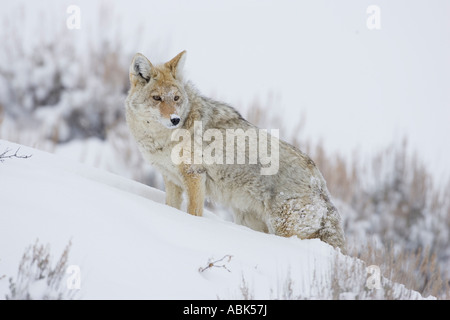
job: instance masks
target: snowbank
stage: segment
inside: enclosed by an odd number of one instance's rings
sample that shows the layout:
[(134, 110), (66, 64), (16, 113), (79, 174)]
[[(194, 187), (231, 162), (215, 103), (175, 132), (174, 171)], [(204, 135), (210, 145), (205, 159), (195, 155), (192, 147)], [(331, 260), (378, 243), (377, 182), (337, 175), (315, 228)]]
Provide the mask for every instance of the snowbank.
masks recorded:
[[(82, 287), (75, 293), (78, 299), (240, 299), (246, 297), (244, 291), (248, 292), (247, 297), (258, 299), (303, 298), (316, 298), (333, 297), (326, 292), (331, 290), (331, 276), (336, 269), (333, 262), (336, 256), (346, 264), (360, 263), (349, 257), (345, 257), (326, 244), (318, 240), (300, 240), (296, 238), (286, 238), (260, 233), (221, 219), (207, 210), (204, 217), (195, 217), (165, 205), (163, 192), (125, 178), (85, 166), (45, 152), (0, 140), (0, 152), (10, 149), (14, 152), (20, 147), (19, 154), (33, 155), (27, 159), (11, 158), (0, 163), (0, 275), (6, 275), (0, 282), (0, 297), (4, 298), (9, 291), (7, 278), (16, 276), (20, 260), (25, 248), (39, 238), (41, 243), (50, 243), (53, 255), (59, 256), (68, 242), (72, 241), (68, 264), (79, 266)], [(342, 292), (339, 297), (345, 298), (358, 296), (358, 292)], [(418, 293), (407, 290), (409, 298), (422, 298)], [(209, 262), (224, 259), (208, 267)], [(34, 297), (40, 298), (37, 292)]]

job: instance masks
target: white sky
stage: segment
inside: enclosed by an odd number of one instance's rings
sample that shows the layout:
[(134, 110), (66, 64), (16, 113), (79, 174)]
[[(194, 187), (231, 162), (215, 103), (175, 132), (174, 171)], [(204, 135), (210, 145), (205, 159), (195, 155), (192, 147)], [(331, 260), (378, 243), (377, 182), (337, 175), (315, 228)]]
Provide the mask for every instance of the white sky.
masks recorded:
[[(450, 152), (449, 144), (450, 100), (450, 1), (413, 1), (319, 0), (299, 1), (277, 0), (272, 1), (240, 0), (217, 1), (211, 0), (177, 1), (104, 1), (100, 11), (103, 16), (112, 15), (112, 23), (107, 23), (99, 29), (93, 28), (99, 18), (98, 1), (33, 1), (22, 1), (31, 12), (58, 16), (54, 23), (61, 23), (67, 16), (65, 10), (69, 4), (79, 5), (82, 13), (81, 30), (67, 32), (76, 33), (80, 38), (92, 36), (95, 32), (126, 35), (129, 53), (140, 51), (155, 63), (168, 59), (185, 49), (189, 52), (185, 71), (202, 92), (237, 106), (243, 106), (257, 99), (264, 102), (271, 92), (276, 99), (273, 104), (274, 112), (286, 121), (286, 128), (280, 128), (280, 137), (287, 136), (302, 115), (307, 117), (302, 134), (315, 140), (321, 139), (328, 149), (348, 154), (358, 147), (365, 155), (407, 135), (411, 146), (428, 162), (434, 174), (449, 174)], [(371, 30), (366, 27), (367, 15), (366, 10), (369, 5), (378, 5), (381, 10), (381, 30)], [(0, 6), (6, 11), (12, 6), (11, 1), (0, 0)], [(24, 23), (24, 29), (31, 25)]]

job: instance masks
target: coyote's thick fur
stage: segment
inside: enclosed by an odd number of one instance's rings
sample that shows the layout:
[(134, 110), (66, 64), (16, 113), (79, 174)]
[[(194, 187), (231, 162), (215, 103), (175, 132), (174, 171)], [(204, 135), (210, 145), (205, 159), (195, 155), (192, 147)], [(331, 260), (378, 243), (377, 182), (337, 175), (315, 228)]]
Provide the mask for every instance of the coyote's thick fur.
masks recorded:
[[(128, 125), (145, 159), (160, 170), (164, 178), (166, 193), (166, 204), (180, 209), (183, 192), (186, 193), (188, 214), (202, 216), (205, 196), (214, 201), (229, 206), (233, 209), (235, 221), (253, 229), (286, 237), (297, 236), (302, 239), (318, 238), (331, 245), (344, 250), (345, 242), (339, 213), (331, 201), (324, 179), (313, 161), (300, 150), (279, 139), (279, 158), (278, 171), (271, 175), (261, 175), (261, 168), (265, 166), (259, 161), (255, 164), (247, 163), (243, 164), (191, 162), (175, 163), (171, 157), (173, 148), (181, 143), (171, 137), (175, 129), (185, 129), (192, 133), (192, 143), (194, 138), (194, 122), (200, 121), (203, 132), (209, 129), (216, 129), (225, 134), (227, 129), (258, 130), (257, 127), (247, 121), (234, 109), (226, 104), (202, 96), (191, 83), (183, 79), (182, 66), (186, 55), (184, 51), (165, 64), (154, 65), (142, 54), (136, 54), (129, 69), (131, 86), (126, 102), (126, 117)], [(248, 159), (248, 147), (246, 143), (246, 158)]]

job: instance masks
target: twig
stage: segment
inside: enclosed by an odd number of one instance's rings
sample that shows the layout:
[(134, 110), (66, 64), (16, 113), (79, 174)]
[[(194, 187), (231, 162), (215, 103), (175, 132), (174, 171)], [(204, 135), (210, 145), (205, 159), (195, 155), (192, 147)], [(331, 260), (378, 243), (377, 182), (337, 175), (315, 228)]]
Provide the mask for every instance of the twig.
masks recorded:
[(19, 155), (18, 153), (20, 149), (20, 147), (14, 152), (16, 153), (8, 155), (9, 151), (10, 153), (11, 151), (12, 150), (7, 148), (4, 152), (0, 153), (0, 162), (4, 162), (7, 159), (15, 158), (19, 158), (24, 159), (29, 158), (33, 155)]
[[(214, 261), (209, 260), (208, 264), (207, 266), (203, 268), (201, 267), (199, 268), (199, 272), (203, 272), (206, 270), (214, 267), (219, 268), (223, 268), (229, 272), (231, 272), (226, 266), (225, 264), (226, 263), (230, 262), (232, 255), (225, 255), (224, 257), (218, 260)], [(220, 265), (217, 265), (217, 263), (222, 262), (222, 261), (227, 258), (228, 258), (227, 260), (224, 264)]]

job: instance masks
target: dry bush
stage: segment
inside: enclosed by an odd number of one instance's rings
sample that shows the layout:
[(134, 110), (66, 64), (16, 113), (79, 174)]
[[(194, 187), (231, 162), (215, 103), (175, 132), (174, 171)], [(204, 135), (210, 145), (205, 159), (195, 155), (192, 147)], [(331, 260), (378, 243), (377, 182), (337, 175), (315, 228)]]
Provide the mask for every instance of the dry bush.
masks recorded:
[[(27, 9), (19, 6), (9, 17), (3, 14), (0, 38), (4, 49), (0, 54), (0, 103), (3, 116), (14, 120), (15, 131), (31, 130), (56, 143), (96, 136), (105, 140), (106, 130), (123, 118), (123, 104), (128, 88), (128, 66), (131, 54), (124, 51), (121, 37), (112, 38), (102, 33), (99, 39), (91, 38), (81, 41), (76, 32), (72, 32), (65, 27), (65, 14), (55, 18), (60, 19), (60, 29), (48, 26), (46, 19), (52, 19), (41, 12), (41, 19), (37, 21), (35, 29), (41, 32), (35, 36), (41, 41), (27, 41), (29, 30), (21, 27), (21, 20), (15, 17)], [(110, 6), (105, 6), (99, 11), (100, 20), (111, 19)], [(113, 20), (109, 20), (109, 24), (113, 25)], [(7, 132), (1, 130), (4, 136)]]
[(407, 251), (400, 248), (396, 250), (394, 244), (387, 247), (377, 244), (373, 241), (368, 241), (366, 245), (362, 248), (353, 248), (352, 256), (359, 258), (368, 265), (375, 265), (380, 268), (382, 276), (394, 282), (403, 284), (408, 289), (418, 291), (423, 297), (432, 296), (443, 299), (450, 299), (450, 292), (449, 279), (445, 277), (445, 273), (441, 272), (437, 259), (437, 255), (428, 248), (423, 249), (419, 248), (415, 251)]
[(241, 299), (244, 300), (253, 300), (254, 298), (253, 292), (252, 291), (248, 283), (245, 279), (244, 275), (242, 274), (241, 280), (241, 284), (239, 289), (242, 296)]
[[(368, 272), (373, 268), (378, 266), (370, 265), (361, 260), (352, 257), (336, 254), (330, 263), (325, 273), (314, 270), (312, 274), (302, 274), (300, 279), (303, 279), (301, 283), (295, 281), (293, 276), (291, 272), (286, 273), (284, 279), (279, 280), (279, 284), (277, 284), (277, 291), (270, 287), (270, 298), (276, 300), (406, 300), (426, 298), (429, 296), (420, 295), (401, 283), (398, 283), (387, 277), (381, 271), (380, 274)], [(254, 299), (255, 294), (254, 289), (243, 275), (239, 289), (240, 294), (236, 299), (250, 300)], [(376, 281), (372, 281), (372, 277), (376, 278)]]
[(63, 282), (66, 273), (68, 257), (71, 245), (71, 242), (68, 243), (61, 256), (54, 266), (53, 265), (49, 245), (44, 246), (37, 241), (33, 244), (26, 248), (19, 265), (19, 269), (16, 278), (17, 279), (9, 278), (10, 286), (10, 294), (6, 295), (6, 300), (51, 300), (72, 299), (74, 296), (74, 291), (69, 292)]

